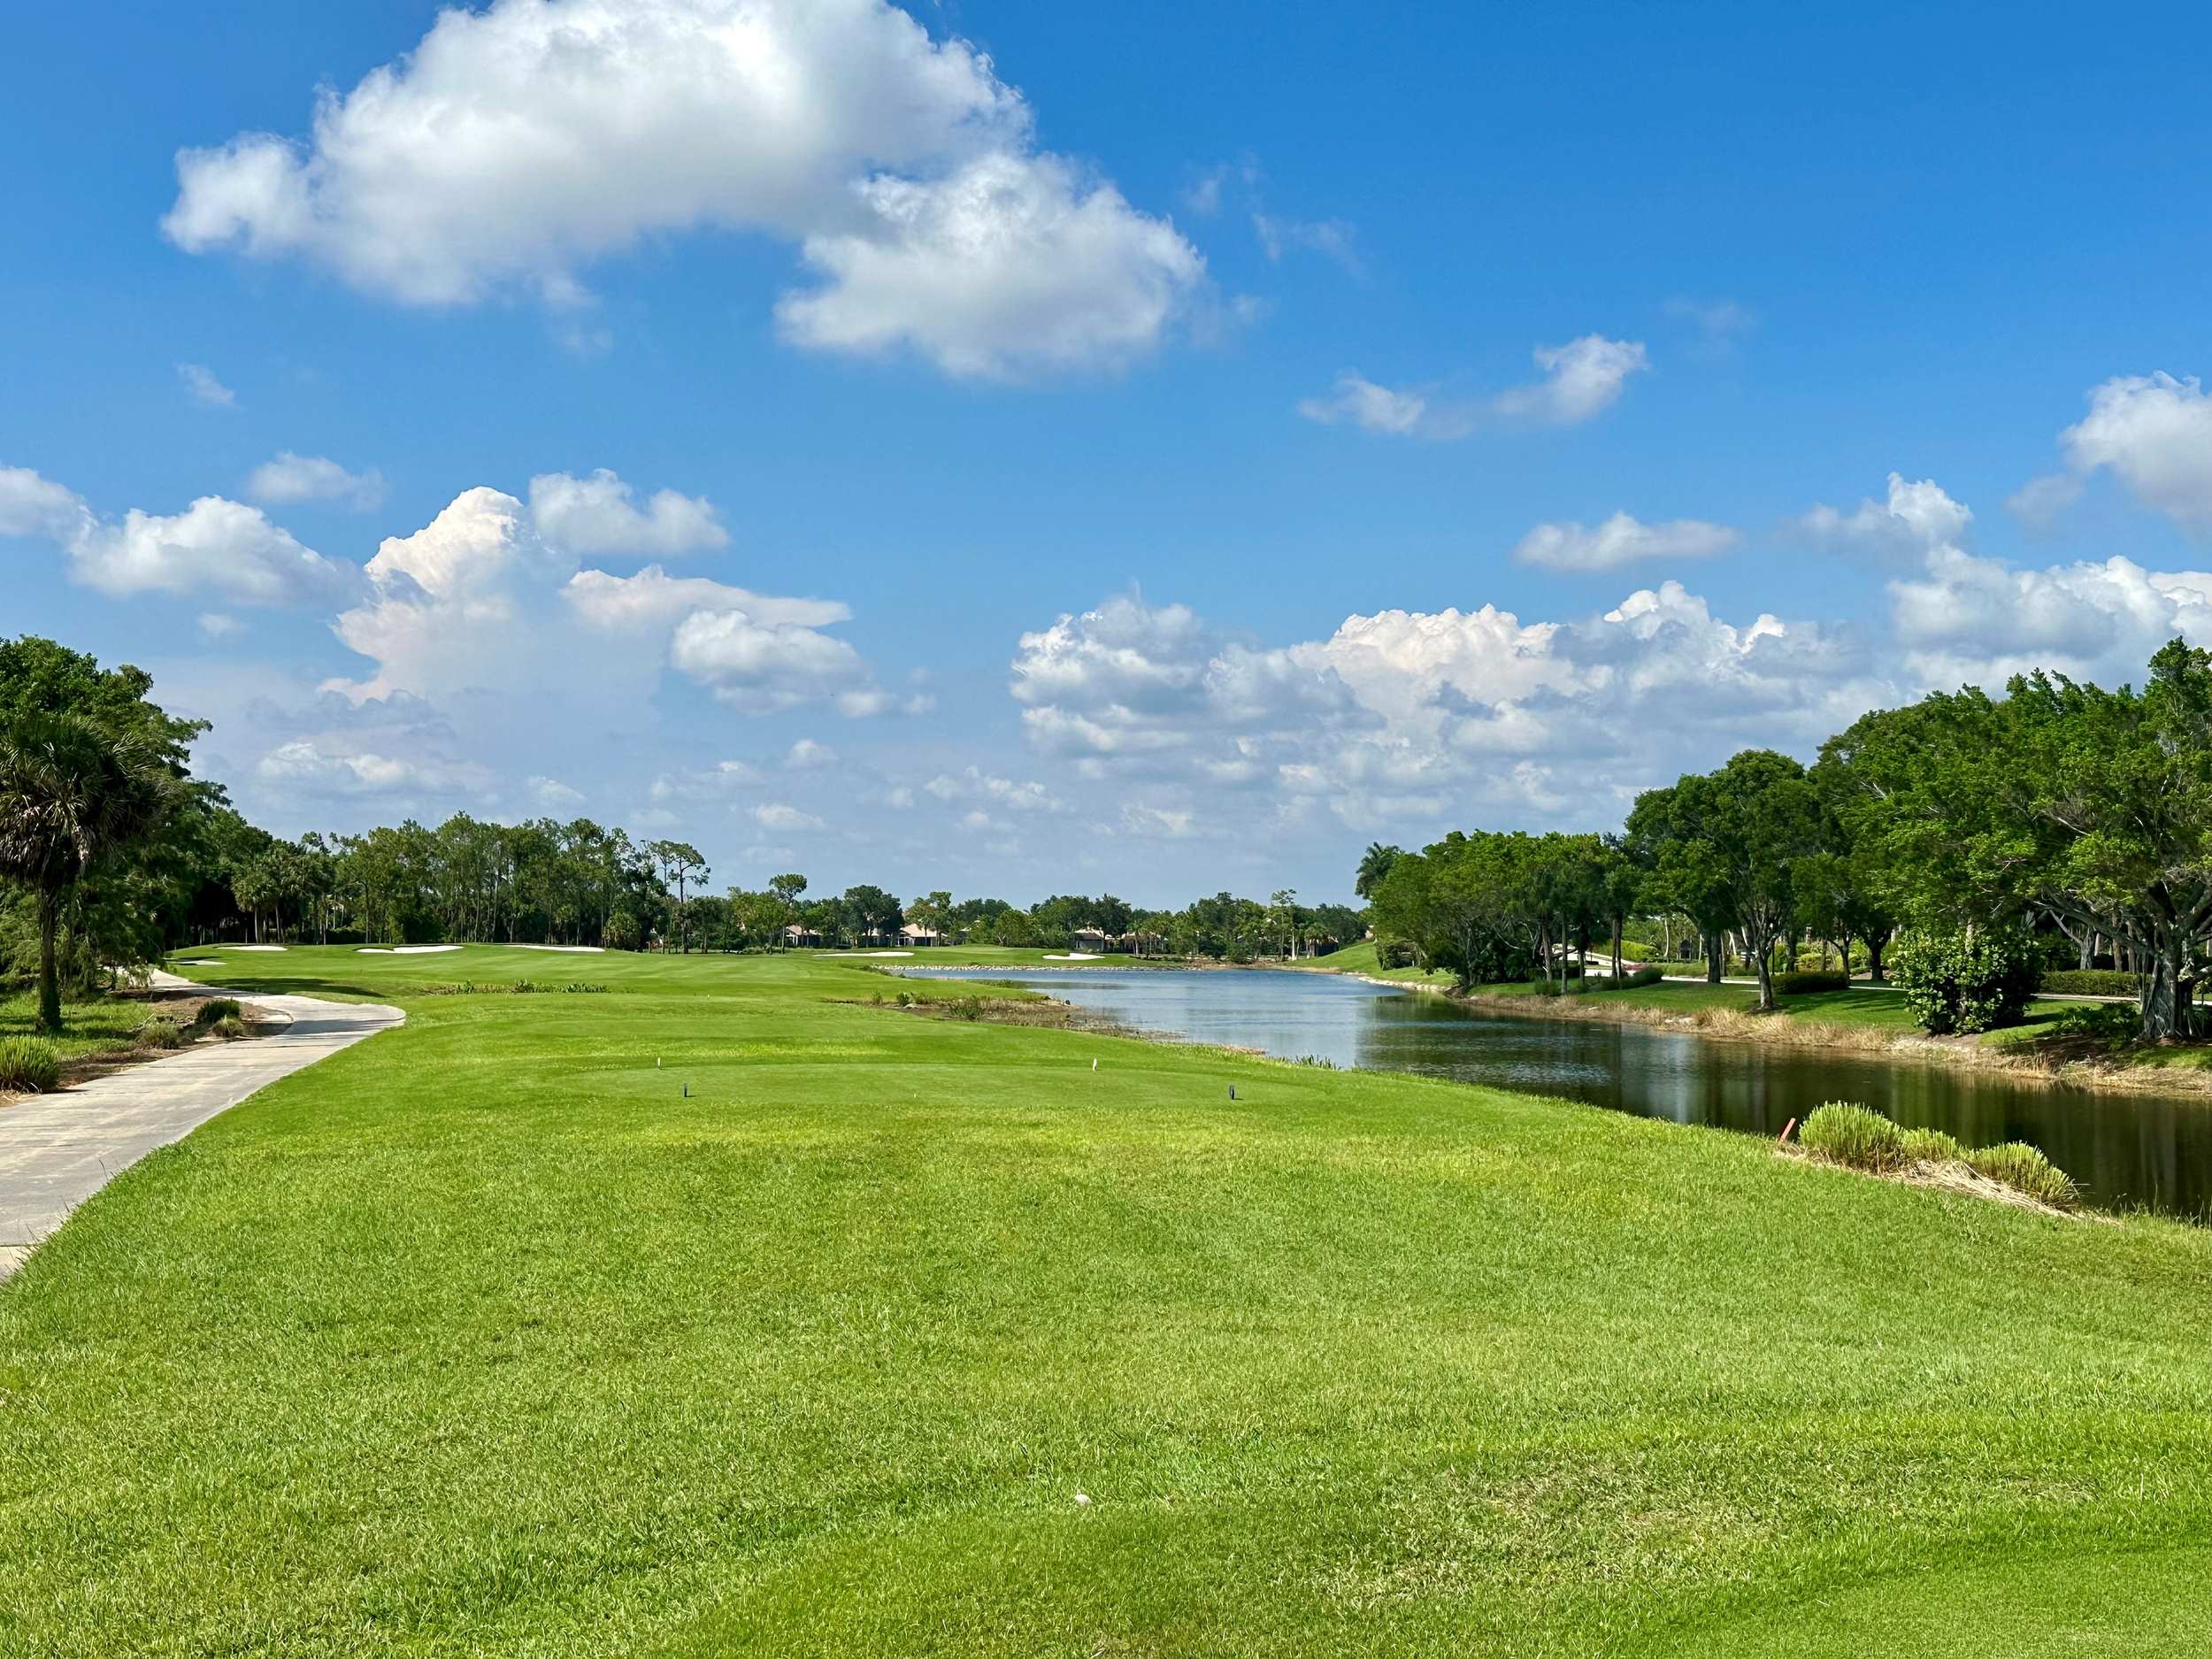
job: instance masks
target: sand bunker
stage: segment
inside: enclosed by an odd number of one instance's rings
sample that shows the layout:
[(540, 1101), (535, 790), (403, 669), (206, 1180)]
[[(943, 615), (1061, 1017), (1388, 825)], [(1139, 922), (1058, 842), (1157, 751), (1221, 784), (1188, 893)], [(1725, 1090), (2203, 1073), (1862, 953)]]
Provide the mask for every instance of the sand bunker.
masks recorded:
[(606, 948), (576, 945), (534, 944), (521, 944), (513, 948), (533, 950), (568, 954), (603, 954)]
[(236, 944), (233, 945), (223, 945), (217, 948), (242, 952), (282, 952), (288, 948), (280, 945), (261, 944)]
[(1098, 954), (1093, 953), (1072, 952), (1069, 953), (1047, 953), (1044, 959), (1057, 961), (1094, 961), (1102, 959)]
[(441, 945), (423, 945), (391, 948), (369, 947), (360, 948), (358, 954), (440, 954), (457, 951), (463, 949), (461, 945), (444, 944)]
[(176, 959), (175, 965), (210, 966), (217, 966), (223, 965), (219, 959)]
[(893, 950), (887, 949), (860, 954), (874, 958), (910, 957), (916, 953), (910, 950)]

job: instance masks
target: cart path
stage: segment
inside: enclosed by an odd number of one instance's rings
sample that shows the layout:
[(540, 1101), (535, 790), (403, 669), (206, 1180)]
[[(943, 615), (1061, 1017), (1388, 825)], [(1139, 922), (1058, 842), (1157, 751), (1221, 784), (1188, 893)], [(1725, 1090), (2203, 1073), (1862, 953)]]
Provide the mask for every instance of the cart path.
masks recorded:
[(155, 987), (236, 995), (290, 1022), (281, 1032), (250, 1041), (204, 1044), (149, 1062), (134, 1064), (58, 1093), (31, 1096), (0, 1108), (0, 1280), (4, 1280), (74, 1208), (145, 1154), (181, 1139), (197, 1126), (270, 1084), (404, 1019), (402, 1010), (384, 1005), (338, 1003), (306, 996), (231, 993), (157, 971), (151, 978)]

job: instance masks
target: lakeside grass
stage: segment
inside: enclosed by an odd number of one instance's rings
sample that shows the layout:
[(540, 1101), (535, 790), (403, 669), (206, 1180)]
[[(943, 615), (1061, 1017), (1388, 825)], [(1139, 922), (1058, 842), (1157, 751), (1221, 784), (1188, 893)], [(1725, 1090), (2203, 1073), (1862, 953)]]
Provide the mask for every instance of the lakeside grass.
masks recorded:
[[(883, 982), (831, 959), (545, 956), (475, 947), (430, 959), (303, 949), (191, 971), (227, 985), (399, 1002), (410, 1022), (281, 1083), (134, 1169), (84, 1208), (0, 1294), (0, 1650), (13, 1655), (2112, 1655), (2203, 1650), (2212, 1551), (2212, 1356), (2202, 1339), (2212, 1233), (2157, 1220), (2070, 1223), (1778, 1158), (1755, 1140), (1409, 1076), (1322, 1070), (1069, 1032), (930, 1019), (859, 1003)], [(564, 979), (572, 972), (608, 995), (425, 996), (426, 984)]]

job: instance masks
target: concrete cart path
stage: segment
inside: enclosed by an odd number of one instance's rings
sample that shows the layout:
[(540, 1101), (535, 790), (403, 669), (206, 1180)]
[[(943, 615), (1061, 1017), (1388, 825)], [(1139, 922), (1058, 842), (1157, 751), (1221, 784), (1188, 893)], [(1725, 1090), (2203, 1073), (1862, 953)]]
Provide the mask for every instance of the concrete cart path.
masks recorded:
[(227, 1043), (209, 1043), (112, 1072), (58, 1093), (31, 1096), (0, 1108), (0, 1279), (5, 1279), (74, 1208), (141, 1156), (173, 1141), (269, 1084), (403, 1020), (402, 1010), (384, 1005), (336, 1003), (311, 997), (221, 992), (172, 974), (154, 973), (156, 987), (234, 995), (290, 1021), (283, 1030), (263, 1038)]

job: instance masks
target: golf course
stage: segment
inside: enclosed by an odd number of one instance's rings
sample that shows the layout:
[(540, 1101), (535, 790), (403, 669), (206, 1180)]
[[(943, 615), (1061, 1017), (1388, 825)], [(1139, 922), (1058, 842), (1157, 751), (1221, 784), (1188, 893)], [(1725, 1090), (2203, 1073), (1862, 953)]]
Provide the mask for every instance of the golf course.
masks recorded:
[(395, 1004), (407, 1020), (268, 1088), (114, 1179), (0, 1286), (0, 1652), (15, 1655), (2139, 1655), (2212, 1649), (2212, 1232), (2157, 1218), (2059, 1217), (1782, 1158), (1763, 1141), (1472, 1087), (975, 1018), (976, 985), (895, 981), (834, 956), (554, 955), (487, 945), (421, 956), (297, 946), (173, 971), (235, 990)]

